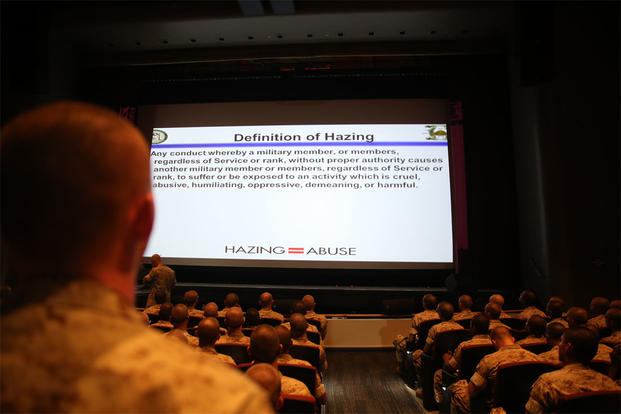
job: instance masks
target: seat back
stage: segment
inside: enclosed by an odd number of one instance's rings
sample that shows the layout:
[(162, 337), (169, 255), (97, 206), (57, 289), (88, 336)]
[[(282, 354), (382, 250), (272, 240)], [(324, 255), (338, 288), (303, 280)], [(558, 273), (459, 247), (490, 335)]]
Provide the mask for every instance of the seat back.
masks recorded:
[(283, 404), (278, 413), (314, 414), (316, 407), (316, 401), (314, 397), (300, 396), (288, 394), (283, 394)]
[(318, 347), (307, 345), (292, 345), (290, 349), (290, 355), (295, 358), (304, 360), (310, 363), (314, 367), (318, 370), (320, 370), (320, 352)]
[(594, 392), (587, 392), (561, 396), (558, 408), (558, 413), (619, 413), (621, 405), (621, 391), (598, 391)]
[(231, 356), (234, 360), (236, 364), (246, 363), (251, 361), (250, 355), (248, 354), (248, 350), (247, 345), (230, 343), (218, 344), (216, 342), (215, 348), (217, 352)]
[(434, 325), (439, 323), (442, 321), (439, 319), (433, 319), (421, 323), (417, 329), (417, 335), (416, 348), (423, 348), (428, 334), (429, 329)]
[(599, 330), (599, 336), (600, 338), (604, 338), (609, 336), (613, 333), (612, 329), (611, 329), (607, 327), (600, 327)]
[(241, 328), (244, 335), (248, 337), (251, 337), (252, 333), (253, 332), (255, 328), (249, 328), (245, 327), (247, 328)]
[(188, 322), (188, 327), (194, 327), (198, 325), (199, 323), (203, 318), (201, 317), (194, 316), (190, 316)]
[(268, 318), (262, 318), (264, 317), (260, 318), (260, 323), (263, 324), (267, 324), (274, 327), (280, 325), (281, 323), (280, 319)]
[(538, 354), (549, 351), (551, 347), (546, 343), (542, 343), (544, 344), (523, 344), (525, 345), (520, 344), (521, 347), (533, 353)]
[(530, 395), (530, 389), (532, 385), (539, 376), (545, 373), (558, 369), (558, 365), (544, 362), (517, 362), (513, 363), (503, 364), (499, 366), (493, 389), (493, 407), (503, 407), (506, 412), (523, 412)]
[(155, 329), (156, 329), (165, 333), (169, 332), (172, 328), (168, 327), (160, 326), (155, 326), (151, 325), (150, 328)]
[(318, 345), (320, 344), (320, 334), (316, 332), (313, 332), (307, 331), (307, 338), (312, 342)]
[(435, 339), (433, 347), (433, 360), (442, 362), (442, 355), (450, 351), (454, 351), (461, 342), (468, 340), (472, 338), (472, 331), (464, 329), (457, 329), (455, 330), (446, 331), (438, 333)]
[(472, 319), (471, 318), (469, 319), (464, 319), (456, 320), (455, 322), (462, 326), (465, 329), (470, 329), (471, 327), (471, 323)]
[(495, 349), (493, 345), (489, 344), (490, 345), (476, 345), (464, 346), (461, 350), (462, 359), (461, 357), (460, 378), (468, 380), (474, 373), (476, 366), (485, 355), (495, 352)]
[(596, 371), (605, 375), (608, 375), (610, 370), (611, 362), (606, 360), (592, 360), (589, 364), (590, 368)]
[(311, 394), (315, 394), (317, 371), (314, 367), (307, 366), (294, 364), (278, 364), (278, 370), (284, 375), (298, 380), (302, 382), (306, 385), (309, 390)]
[(306, 319), (308, 323), (314, 326), (320, 331), (321, 331), (321, 325), (320, 321), (312, 319), (308, 319), (308, 318)]
[(521, 330), (525, 329), (526, 320), (518, 318), (512, 317), (508, 318), (501, 318), (500, 321), (511, 328), (517, 330)]
[(246, 372), (253, 364), (252, 362), (245, 362), (247, 363), (242, 363), (237, 365), (237, 368), (241, 370), (242, 372)]

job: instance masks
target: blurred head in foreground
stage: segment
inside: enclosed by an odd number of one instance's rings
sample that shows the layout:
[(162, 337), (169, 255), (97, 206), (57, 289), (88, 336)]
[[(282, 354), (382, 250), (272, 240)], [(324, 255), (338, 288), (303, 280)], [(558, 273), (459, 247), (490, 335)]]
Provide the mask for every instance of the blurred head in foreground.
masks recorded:
[(18, 116), (3, 128), (0, 144), (0, 185), (3, 199), (1, 213), (2, 242), (6, 244), (11, 262), (15, 264), (18, 286), (45, 275), (48, 285), (62, 285), (75, 278), (91, 278), (119, 292), (129, 303), (133, 303), (135, 276), (152, 227), (153, 215), (153, 200), (150, 190), (148, 146), (143, 136), (134, 126), (111, 111), (90, 104), (71, 102), (60, 102), (42, 107)]

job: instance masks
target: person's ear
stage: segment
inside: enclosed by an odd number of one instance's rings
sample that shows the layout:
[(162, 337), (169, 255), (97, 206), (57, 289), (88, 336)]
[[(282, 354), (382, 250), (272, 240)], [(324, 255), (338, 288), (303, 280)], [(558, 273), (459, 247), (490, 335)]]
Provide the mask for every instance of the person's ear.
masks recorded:
[(136, 203), (134, 209), (134, 214), (132, 218), (132, 222), (130, 223), (133, 234), (137, 239), (148, 240), (152, 230), (155, 212), (153, 195), (149, 192), (139, 199)]

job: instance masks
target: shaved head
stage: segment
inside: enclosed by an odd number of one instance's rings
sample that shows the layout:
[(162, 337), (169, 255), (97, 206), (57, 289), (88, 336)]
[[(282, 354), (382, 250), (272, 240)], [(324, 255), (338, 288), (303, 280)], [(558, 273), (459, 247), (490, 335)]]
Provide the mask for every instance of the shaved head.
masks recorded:
[(584, 308), (578, 307), (571, 307), (567, 312), (567, 320), (570, 327), (577, 327), (586, 324), (588, 319), (588, 312)]
[(260, 315), (257, 309), (255, 308), (248, 308), (246, 312), (245, 319), (246, 317), (246, 326), (252, 327), (257, 326), (260, 324)]
[(273, 298), (271, 294), (269, 292), (265, 292), (261, 294), (259, 299), (259, 303), (262, 308), (269, 307), (270, 307), (273, 302)]
[(284, 326), (280, 325), (275, 327), (277, 333), (279, 337), (279, 341), (282, 347), (282, 353), (287, 353), (292, 345), (292, 336), (291, 331)]
[(526, 307), (535, 306), (537, 299), (534, 291), (528, 289), (526, 290), (525, 290), (520, 294), (519, 301), (522, 305)]
[(233, 307), (227, 311), (225, 319), (225, 323), (227, 327), (231, 329), (235, 329), (241, 327), (245, 320), (241, 308)]
[(165, 321), (169, 321), (171, 320), (172, 312), (172, 304), (168, 303), (167, 303), (160, 305), (160, 309), (158, 315), (158, 319), (161, 320)]
[(501, 314), (501, 308), (498, 304), (491, 302), (486, 305), (484, 310), (487, 317), (491, 320), (498, 320)]
[(503, 306), (505, 301), (503, 296), (499, 294), (494, 294), (490, 296), (489, 301), (490, 303), (494, 303), (497, 304), (501, 310)]
[(185, 293), (183, 299), (184, 304), (189, 307), (194, 306), (198, 300), (198, 293), (194, 290), (190, 290), (186, 292)]
[(152, 266), (155, 267), (156, 267), (162, 264), (162, 260), (159, 254), (155, 254), (151, 256), (150, 261)]
[(471, 309), (473, 304), (473, 300), (471, 296), (467, 295), (461, 295), (459, 298), (458, 303), (460, 310), (469, 310)]
[(175, 327), (177, 327), (187, 321), (189, 316), (188, 308), (182, 304), (177, 304), (172, 308), (172, 312), (171, 321)]
[(53, 268), (57, 275), (71, 276), (89, 274), (89, 269), (121, 266), (120, 270), (135, 274), (150, 232), (153, 216), (153, 202), (150, 193), (149, 155), (147, 142), (137, 128), (111, 111), (89, 104), (73, 102), (60, 102), (41, 107), (18, 116), (3, 128), (0, 143), (0, 186), (2, 190), (1, 229), (3, 242), (20, 273), (35, 276), (43, 270)]
[(621, 309), (621, 300), (617, 299), (610, 302), (610, 308), (612, 308)]
[(514, 339), (510, 332), (507, 328), (502, 326), (498, 326), (491, 331), (490, 336), (496, 347), (499, 348), (506, 345), (510, 345), (514, 343)]
[(563, 299), (559, 297), (551, 297), (546, 306), (546, 312), (549, 317), (553, 319), (562, 317), (563, 312), (565, 307), (565, 303)]
[(532, 335), (539, 336), (537, 337), (545, 335), (546, 325), (546, 320), (539, 315), (534, 314), (527, 319), (526, 326), (527, 331)]
[(291, 331), (293, 338), (297, 338), (305, 334), (308, 327), (308, 323), (303, 314), (295, 313), (291, 315), (290, 319)]
[(302, 299), (302, 301), (304, 305), (306, 310), (314, 310), (315, 306), (316, 306), (314, 297), (310, 295), (305, 295)]
[(203, 313), (205, 317), (212, 317), (217, 318), (218, 314), (218, 307), (216, 303), (214, 302), (210, 302), (204, 306), (204, 311)]
[(453, 305), (451, 303), (447, 302), (440, 302), (437, 307), (436, 310), (440, 317), (443, 321), (448, 321), (453, 318), (454, 309)]
[(239, 302), (239, 298), (237, 294), (233, 293), (229, 293), (225, 296), (224, 303), (225, 307), (231, 307), (238, 306)]
[(433, 310), (436, 308), (437, 304), (437, 300), (435, 296), (431, 294), (427, 294), (423, 296), (422, 301), (424, 309), (429, 310)]
[(281, 373), (271, 365), (266, 363), (259, 363), (253, 365), (247, 370), (245, 375), (250, 378), (262, 387), (268, 394), (271, 402), (274, 408), (278, 408), (281, 391)]
[(298, 300), (297, 300), (293, 302), (292, 311), (292, 313), (297, 313), (304, 314), (306, 310), (306, 308), (302, 301)]
[(265, 324), (257, 327), (253, 332), (251, 336), (250, 353), (257, 362), (273, 363), (281, 350), (279, 337), (274, 327)]
[(197, 331), (197, 335), (199, 339), (199, 346), (210, 346), (214, 344), (220, 338), (219, 328), (220, 330), (219, 323), (214, 317), (208, 317), (201, 320), (198, 325)]
[(602, 297), (595, 297), (591, 300), (590, 305), (590, 313), (595, 316), (606, 313), (610, 306), (610, 302), (606, 298)]
[(605, 315), (607, 327), (614, 331), (617, 331), (621, 329), (621, 309), (614, 308), (610, 308)]

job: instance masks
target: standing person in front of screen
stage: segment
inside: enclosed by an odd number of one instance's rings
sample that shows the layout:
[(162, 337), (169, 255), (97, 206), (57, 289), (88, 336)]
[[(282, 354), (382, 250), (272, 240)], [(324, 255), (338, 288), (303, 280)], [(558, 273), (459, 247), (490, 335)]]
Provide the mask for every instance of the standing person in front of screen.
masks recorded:
[(143, 278), (143, 282), (146, 286), (150, 286), (151, 290), (147, 299), (146, 308), (155, 304), (155, 292), (162, 291), (166, 293), (167, 302), (170, 302), (171, 298), (171, 293), (176, 283), (175, 272), (170, 267), (163, 265), (162, 259), (158, 254), (154, 254), (151, 258), (152, 270)]

